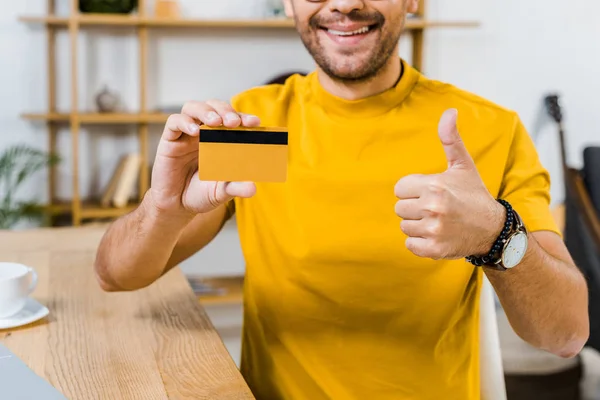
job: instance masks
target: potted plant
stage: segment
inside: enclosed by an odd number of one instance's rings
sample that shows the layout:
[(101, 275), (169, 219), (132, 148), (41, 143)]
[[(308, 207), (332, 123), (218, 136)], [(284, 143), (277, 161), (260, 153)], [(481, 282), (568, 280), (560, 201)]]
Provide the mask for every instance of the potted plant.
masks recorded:
[(40, 204), (34, 201), (24, 201), (17, 198), (18, 190), (25, 182), (37, 172), (46, 167), (51, 166), (59, 162), (59, 156), (49, 154), (39, 150), (23, 144), (19, 144), (9, 147), (0, 154), (0, 229), (11, 229), (18, 223), (25, 219), (40, 219), (43, 215), (44, 207)]

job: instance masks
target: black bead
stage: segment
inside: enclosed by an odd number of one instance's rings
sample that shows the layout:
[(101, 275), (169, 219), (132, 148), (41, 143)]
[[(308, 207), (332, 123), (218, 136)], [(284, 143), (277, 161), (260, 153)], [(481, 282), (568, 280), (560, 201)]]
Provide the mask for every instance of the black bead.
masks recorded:
[(503, 199), (497, 199), (497, 201), (505, 207), (506, 211), (506, 218), (504, 222), (503, 228), (500, 234), (493, 244), (488, 254), (481, 257), (477, 257), (472, 255), (466, 257), (467, 261), (476, 266), (480, 266), (488, 263), (494, 259), (494, 254), (495, 256), (506, 242), (507, 236), (511, 229), (513, 225), (514, 221), (514, 215), (512, 211), (513, 209), (509, 202)]

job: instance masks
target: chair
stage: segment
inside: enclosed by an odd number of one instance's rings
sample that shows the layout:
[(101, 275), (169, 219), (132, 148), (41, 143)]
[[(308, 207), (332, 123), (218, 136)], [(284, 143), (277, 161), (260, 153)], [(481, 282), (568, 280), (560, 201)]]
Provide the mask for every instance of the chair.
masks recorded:
[[(586, 345), (600, 352), (600, 205), (594, 205), (591, 193), (600, 193), (600, 168), (596, 165), (600, 160), (600, 147), (586, 149), (586, 152), (595, 154), (594, 160), (590, 161), (591, 157), (584, 159), (584, 165), (582, 169), (566, 168), (565, 173), (566, 199), (566, 219), (565, 242), (575, 262), (587, 279), (589, 296), (590, 337)], [(595, 199), (600, 203), (600, 198)]]
[(587, 279), (589, 296), (588, 307), (590, 323), (590, 335), (587, 346), (600, 351), (600, 147), (594, 146), (587, 147), (583, 153), (583, 166), (581, 171), (570, 166), (566, 156), (567, 152), (564, 128), (562, 123), (563, 115), (558, 95), (553, 94), (545, 97), (544, 101), (548, 113), (557, 124), (564, 182), (565, 198), (565, 243), (575, 262)]
[[(576, 263), (588, 280), (589, 292), (590, 336), (587, 346), (600, 351), (600, 208), (600, 204), (594, 205), (590, 193), (595, 189), (599, 196), (595, 198), (600, 203), (600, 168), (593, 163), (600, 162), (600, 148), (594, 151), (587, 150), (589, 155), (584, 162), (584, 168), (580, 171), (573, 168), (565, 168), (565, 183), (566, 195), (565, 208), (566, 212), (565, 225), (565, 242)], [(481, 396), (482, 400), (507, 400), (505, 379), (498, 331), (497, 316), (494, 300), (493, 289), (485, 275), (481, 293), (480, 318), (480, 356)]]
[(493, 288), (486, 276), (484, 274), (481, 292), (480, 313), (480, 391), (482, 400), (507, 400), (504, 376), (503, 366), (497, 320)]

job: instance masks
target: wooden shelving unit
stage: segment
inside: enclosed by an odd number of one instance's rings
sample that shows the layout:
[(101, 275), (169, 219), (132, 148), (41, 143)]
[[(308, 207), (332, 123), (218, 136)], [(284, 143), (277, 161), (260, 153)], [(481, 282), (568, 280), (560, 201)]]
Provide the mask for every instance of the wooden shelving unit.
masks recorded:
[[(98, 204), (91, 202), (82, 201), (80, 204), (80, 215), (82, 219), (91, 218), (112, 218), (117, 217), (127, 212), (134, 210), (138, 203), (131, 203), (122, 208), (102, 207)], [(52, 215), (56, 216), (63, 215), (70, 215), (72, 211), (72, 203), (56, 202), (56, 201), (48, 206), (48, 212)]]
[[(172, 28), (255, 28), (266, 29), (270, 28), (281, 29), (294, 29), (293, 21), (288, 19), (273, 19), (269, 20), (249, 19), (216, 20), (200, 19), (170, 19), (129, 16), (94, 14), (73, 17), (33, 16), (20, 18), (20, 22), (42, 24), (59, 28), (67, 28), (71, 22), (77, 22), (81, 27), (90, 26), (109, 26), (142, 27), (159, 28), (163, 27)], [(406, 24), (406, 30), (417, 30), (436, 27), (476, 27), (479, 23), (466, 21), (447, 22), (439, 21), (430, 21), (417, 18), (408, 20)]]
[[(194, 29), (211, 28), (234, 29), (267, 29), (294, 30), (293, 21), (286, 19), (273, 19), (269, 20), (251, 19), (210, 20), (194, 19), (164, 19), (146, 15), (146, 0), (139, 0), (138, 10), (136, 15), (85, 14), (79, 13), (78, 0), (70, 0), (71, 7), (69, 16), (58, 16), (55, 12), (55, 0), (47, 0), (47, 15), (39, 16), (24, 16), (19, 19), (24, 23), (42, 25), (46, 28), (47, 36), (48, 92), (48, 111), (40, 113), (26, 113), (21, 116), (28, 120), (42, 122), (47, 125), (49, 134), (49, 151), (56, 152), (57, 135), (59, 126), (68, 124), (70, 128), (72, 159), (72, 183), (73, 193), (71, 201), (65, 205), (55, 201), (56, 172), (53, 167), (49, 173), (49, 193), (50, 203), (48, 207), (50, 215), (69, 214), (73, 225), (80, 225), (86, 219), (117, 217), (132, 210), (137, 203), (132, 204), (124, 208), (103, 208), (98, 205), (85, 203), (80, 197), (79, 168), (79, 137), (82, 126), (104, 124), (136, 124), (139, 146), (143, 166), (140, 170), (139, 179), (139, 202), (148, 189), (149, 183), (149, 170), (145, 167), (149, 162), (148, 139), (148, 129), (150, 124), (164, 124), (169, 115), (149, 112), (146, 98), (148, 51), (148, 29)], [(139, 43), (139, 66), (140, 113), (116, 113), (112, 114), (84, 113), (78, 109), (78, 61), (77, 42), (80, 31), (87, 28), (113, 28), (126, 27), (135, 29)], [(70, 38), (71, 64), (71, 112), (58, 112), (56, 105), (56, 33), (61, 30), (67, 30)], [(468, 21), (433, 21), (427, 19), (425, 11), (425, 0), (421, 0), (419, 12), (407, 20), (406, 31), (412, 36), (413, 47), (411, 64), (419, 70), (423, 69), (424, 30), (431, 28), (464, 28), (477, 27), (479, 23)]]
[(241, 305), (243, 302), (243, 292), (244, 276), (229, 276), (227, 277), (218, 277), (206, 278), (188, 277), (188, 280), (200, 302), (206, 305)]
[[(134, 124), (138, 123), (157, 124), (164, 124), (167, 120), (170, 114), (156, 113), (81, 113), (77, 115), (81, 124)], [(22, 118), (33, 121), (61, 122), (66, 123), (70, 122), (73, 116), (72, 114), (50, 113), (45, 114), (22, 114)]]

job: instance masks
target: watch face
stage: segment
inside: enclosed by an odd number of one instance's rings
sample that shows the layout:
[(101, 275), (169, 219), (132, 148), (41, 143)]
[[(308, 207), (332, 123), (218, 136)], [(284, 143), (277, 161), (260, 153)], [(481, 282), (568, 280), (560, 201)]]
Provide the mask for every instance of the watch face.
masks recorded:
[(502, 261), (505, 268), (512, 268), (519, 264), (523, 258), (527, 249), (528, 239), (526, 233), (522, 232), (518, 232), (517, 234), (513, 235), (506, 245), (502, 257)]

